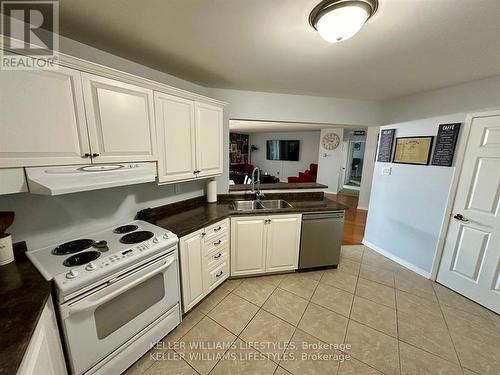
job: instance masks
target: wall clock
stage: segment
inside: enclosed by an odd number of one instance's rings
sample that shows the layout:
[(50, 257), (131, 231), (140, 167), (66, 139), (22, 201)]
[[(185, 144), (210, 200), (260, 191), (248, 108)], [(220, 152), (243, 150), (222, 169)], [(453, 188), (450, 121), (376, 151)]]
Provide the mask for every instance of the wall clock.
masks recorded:
[(339, 136), (335, 133), (328, 133), (323, 136), (322, 141), (322, 146), (327, 150), (332, 150), (336, 149), (339, 145), (340, 144), (340, 140)]

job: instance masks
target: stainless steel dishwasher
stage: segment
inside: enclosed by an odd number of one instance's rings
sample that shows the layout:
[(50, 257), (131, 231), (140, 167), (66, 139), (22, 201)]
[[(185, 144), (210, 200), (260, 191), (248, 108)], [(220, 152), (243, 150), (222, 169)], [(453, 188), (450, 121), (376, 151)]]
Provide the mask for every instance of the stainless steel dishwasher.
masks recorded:
[(339, 262), (344, 223), (344, 211), (304, 214), (302, 215), (302, 225), (299, 260), (299, 270), (303, 270), (316, 268), (337, 266)]

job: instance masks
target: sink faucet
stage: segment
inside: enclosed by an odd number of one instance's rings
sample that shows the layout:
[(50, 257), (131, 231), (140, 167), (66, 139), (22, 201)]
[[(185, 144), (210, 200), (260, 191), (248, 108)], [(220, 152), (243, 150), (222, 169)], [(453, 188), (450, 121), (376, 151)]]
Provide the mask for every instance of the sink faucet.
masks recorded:
[[(256, 194), (255, 195), (257, 200), (259, 200), (265, 196), (260, 190), (260, 169), (256, 167), (255, 167), (252, 172), (252, 188), (251, 192)], [(257, 189), (255, 189), (256, 183), (257, 185)]]

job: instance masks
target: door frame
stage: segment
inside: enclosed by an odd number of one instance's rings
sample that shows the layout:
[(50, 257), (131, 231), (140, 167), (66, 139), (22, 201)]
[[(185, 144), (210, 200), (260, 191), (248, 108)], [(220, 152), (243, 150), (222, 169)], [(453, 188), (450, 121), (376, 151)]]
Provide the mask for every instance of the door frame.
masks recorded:
[(445, 218), (440, 233), (435, 256), (433, 262), (430, 279), (436, 281), (445, 245), (445, 241), (448, 234), (449, 225), (451, 220), (453, 205), (454, 207), (457, 192), (458, 184), (461, 178), (466, 149), (468, 144), (473, 120), (476, 118), (496, 116), (500, 116), (500, 109), (488, 110), (490, 111), (468, 113), (464, 122), (463, 127), (459, 141), (455, 162), (455, 171), (452, 182), (445, 212)]

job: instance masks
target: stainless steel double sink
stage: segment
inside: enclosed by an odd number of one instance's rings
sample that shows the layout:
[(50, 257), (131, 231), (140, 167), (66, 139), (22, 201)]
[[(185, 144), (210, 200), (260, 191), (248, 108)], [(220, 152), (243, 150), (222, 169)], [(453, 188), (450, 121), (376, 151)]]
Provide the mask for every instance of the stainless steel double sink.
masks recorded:
[(286, 201), (280, 199), (276, 200), (248, 200), (236, 201), (233, 203), (235, 210), (240, 211), (265, 210), (263, 209), (281, 209), (292, 208), (292, 205)]

